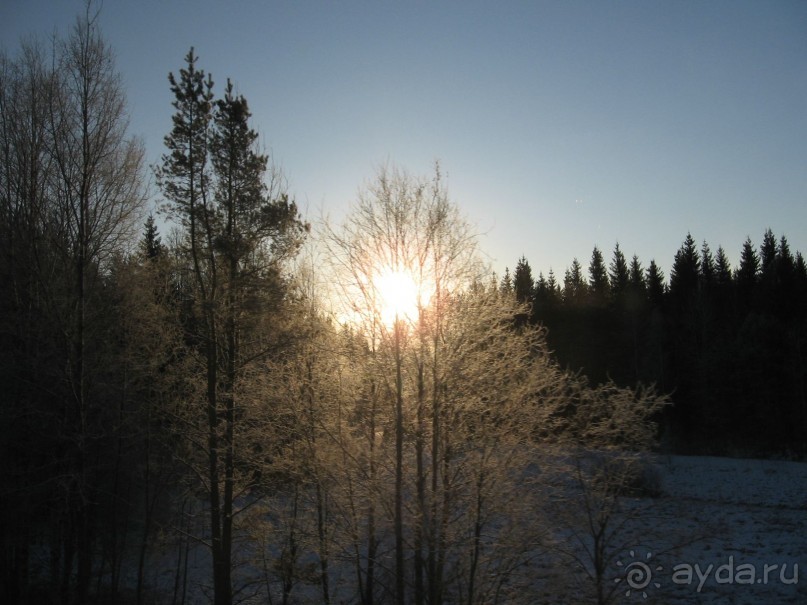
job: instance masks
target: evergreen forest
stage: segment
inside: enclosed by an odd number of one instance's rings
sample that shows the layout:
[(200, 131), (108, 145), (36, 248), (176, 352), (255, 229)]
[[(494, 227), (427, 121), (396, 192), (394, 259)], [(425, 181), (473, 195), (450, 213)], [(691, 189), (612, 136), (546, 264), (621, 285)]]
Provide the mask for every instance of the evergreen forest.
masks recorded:
[(721, 245), (714, 253), (706, 241), (698, 245), (689, 232), (673, 258), (668, 281), (653, 259), (646, 267), (635, 255), (629, 261), (617, 242), (608, 261), (595, 245), (586, 270), (576, 258), (560, 280), (553, 273), (533, 275), (529, 262), (523, 256), (502, 278), (500, 287), (532, 307), (527, 322), (546, 327), (548, 344), (563, 366), (582, 373), (595, 383), (611, 379), (621, 385), (654, 384), (675, 403), (666, 410), (661, 428), (666, 449), (680, 453), (788, 457), (803, 457), (807, 427), (807, 396), (805, 392), (805, 327), (807, 323), (807, 267), (802, 253), (791, 251), (786, 235), (778, 237), (767, 228), (757, 249), (750, 237), (741, 245), (738, 267), (732, 267)]

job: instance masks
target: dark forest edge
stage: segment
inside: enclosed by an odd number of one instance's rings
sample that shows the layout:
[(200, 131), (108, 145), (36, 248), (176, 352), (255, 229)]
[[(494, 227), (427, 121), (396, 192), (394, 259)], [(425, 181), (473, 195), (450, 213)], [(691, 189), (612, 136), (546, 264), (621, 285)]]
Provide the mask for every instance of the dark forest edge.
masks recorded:
[(801, 252), (792, 252), (786, 238), (766, 229), (758, 251), (749, 236), (742, 245), (739, 266), (732, 268), (722, 245), (714, 253), (705, 240), (699, 247), (689, 232), (673, 259), (669, 283), (653, 259), (645, 269), (635, 254), (629, 262), (617, 242), (608, 264), (599, 248), (594, 247), (586, 272), (576, 258), (559, 282), (552, 271), (534, 278), (528, 259), (523, 257), (500, 279), (500, 287), (531, 307), (527, 321), (547, 327), (549, 345), (562, 365), (584, 373), (595, 384), (610, 378), (621, 385), (652, 384), (671, 395), (674, 405), (666, 410), (662, 441), (665, 450), (678, 453), (803, 459), (807, 429), (807, 266)]

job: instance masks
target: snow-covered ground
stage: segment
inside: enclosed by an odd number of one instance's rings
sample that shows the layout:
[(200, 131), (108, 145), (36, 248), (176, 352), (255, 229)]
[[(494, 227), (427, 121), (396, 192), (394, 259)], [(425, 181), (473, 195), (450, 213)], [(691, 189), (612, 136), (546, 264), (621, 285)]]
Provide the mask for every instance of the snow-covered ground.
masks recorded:
[(662, 496), (658, 498), (642, 498), (625, 504), (629, 518), (624, 533), (631, 542), (624, 543), (613, 571), (614, 603), (663, 603), (668, 604), (701, 603), (720, 604), (807, 603), (807, 463), (703, 457), (666, 456), (655, 461), (661, 478)]
[[(615, 514), (610, 527), (619, 529), (609, 538), (606, 584), (613, 604), (634, 603), (678, 605), (699, 603), (718, 604), (807, 604), (807, 463), (705, 457), (661, 456), (653, 461), (661, 495), (623, 499), (620, 513)], [(591, 579), (557, 551), (548, 547), (537, 556), (528, 572), (533, 576), (540, 603), (591, 603), (593, 595)], [(190, 547), (188, 602), (204, 602), (209, 592), (209, 556), (203, 547)], [(152, 582), (163, 587), (156, 601), (171, 602), (175, 555), (168, 552), (151, 571)], [(295, 589), (293, 603), (316, 603), (320, 599), (317, 587), (301, 584)], [(333, 588), (350, 578), (349, 570), (334, 569)], [(336, 601), (350, 603), (351, 588), (342, 584)], [(557, 529), (555, 539), (562, 548), (563, 529)], [(265, 596), (247, 602), (266, 602)]]

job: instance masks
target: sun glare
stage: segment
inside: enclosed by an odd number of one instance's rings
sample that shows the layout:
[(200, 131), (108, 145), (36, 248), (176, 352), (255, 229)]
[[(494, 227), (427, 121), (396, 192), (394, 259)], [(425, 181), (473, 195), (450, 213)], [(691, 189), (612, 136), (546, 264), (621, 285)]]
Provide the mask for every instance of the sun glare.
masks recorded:
[(378, 308), (382, 321), (387, 325), (391, 325), (398, 319), (407, 319), (411, 321), (417, 318), (419, 298), (417, 285), (411, 274), (405, 271), (386, 268), (379, 273), (374, 281), (379, 298), (378, 303)]

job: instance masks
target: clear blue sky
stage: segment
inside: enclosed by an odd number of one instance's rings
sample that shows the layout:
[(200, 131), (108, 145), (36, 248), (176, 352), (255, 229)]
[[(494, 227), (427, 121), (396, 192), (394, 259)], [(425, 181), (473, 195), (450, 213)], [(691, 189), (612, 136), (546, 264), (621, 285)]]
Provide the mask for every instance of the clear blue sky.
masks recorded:
[[(525, 254), (536, 275), (553, 267), (559, 278), (575, 256), (587, 267), (593, 245), (599, 245), (609, 261), (616, 240), (628, 256), (637, 253), (645, 266), (654, 257), (667, 274), (674, 254), (689, 230), (699, 243), (706, 239), (714, 251), (721, 243), (734, 264), (746, 235), (758, 245), (765, 227), (788, 237), (792, 248), (807, 253), (807, 1), (795, 1), (453, 2), (360, 2), (177, 0), (105, 0), (101, 17), (102, 29), (116, 51), (131, 107), (131, 131), (145, 138), (149, 163), (158, 161), (172, 112), (166, 74), (179, 70), (188, 47), (195, 46), (203, 67), (221, 87), (229, 76), (250, 102), (255, 124), (288, 177), (290, 191), (313, 218), (323, 211), (338, 219), (379, 164), (389, 161), (418, 174), (428, 174), (435, 160), (441, 160), (453, 198), (482, 233), (481, 244), (499, 274)], [(0, 39), (6, 50), (15, 50), (22, 35), (64, 33), (84, 4), (78, 0), (0, 0)]]

